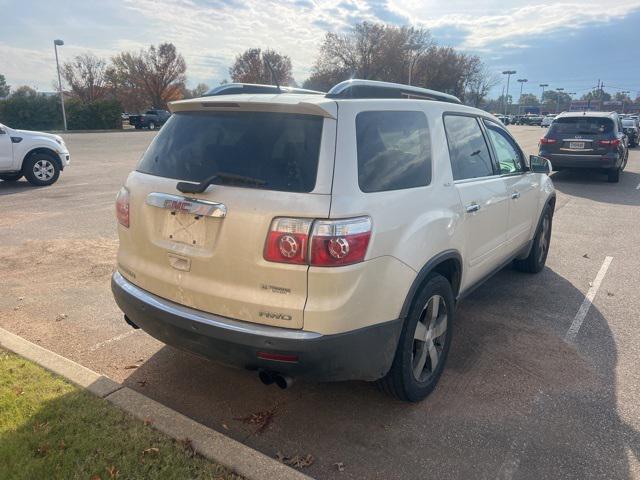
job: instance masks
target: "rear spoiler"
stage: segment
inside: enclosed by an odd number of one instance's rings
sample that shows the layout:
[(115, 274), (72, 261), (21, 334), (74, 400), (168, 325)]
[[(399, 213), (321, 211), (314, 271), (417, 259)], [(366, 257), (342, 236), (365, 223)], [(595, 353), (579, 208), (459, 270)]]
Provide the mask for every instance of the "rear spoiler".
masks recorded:
[(335, 119), (333, 114), (318, 104), (303, 101), (297, 102), (264, 102), (241, 100), (235, 100), (220, 98), (203, 99), (182, 101), (169, 102), (169, 109), (171, 113), (191, 111), (239, 111), (270, 112), (287, 113), (320, 116)]

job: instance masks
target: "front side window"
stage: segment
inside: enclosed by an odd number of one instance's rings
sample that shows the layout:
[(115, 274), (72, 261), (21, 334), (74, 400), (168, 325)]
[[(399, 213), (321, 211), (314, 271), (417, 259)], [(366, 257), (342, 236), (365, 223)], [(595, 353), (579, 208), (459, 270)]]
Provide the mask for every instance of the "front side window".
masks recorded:
[(356, 118), (356, 132), (359, 188), (364, 192), (376, 192), (411, 188), (429, 185), (431, 178), (431, 158), (430, 137), (426, 117), (423, 112), (407, 111), (371, 111), (359, 113)]
[[(255, 188), (292, 192), (310, 192), (315, 188), (323, 123), (323, 117), (274, 112), (213, 112), (179, 112), (171, 116), (146, 151), (137, 168), (140, 172), (174, 179), (198, 182), (217, 174), (229, 174), (257, 179)], [(232, 184), (233, 180), (222, 176), (214, 184)]]
[(454, 180), (460, 180), (490, 176), (494, 174), (492, 162), (486, 142), (478, 121), (475, 117), (458, 115), (445, 115), (444, 122), (449, 149), (452, 171)]
[(511, 137), (499, 126), (489, 121), (485, 121), (485, 125), (487, 129), (489, 139), (493, 146), (500, 169), (500, 174), (509, 174), (523, 171), (523, 160), (520, 151)]

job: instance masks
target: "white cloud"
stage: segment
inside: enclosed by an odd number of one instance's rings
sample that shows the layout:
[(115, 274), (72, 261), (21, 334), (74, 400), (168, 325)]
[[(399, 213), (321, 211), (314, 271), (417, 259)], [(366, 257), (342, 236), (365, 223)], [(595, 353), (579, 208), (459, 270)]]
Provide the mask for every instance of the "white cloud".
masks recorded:
[[(449, 31), (462, 48), (484, 53), (488, 57), (503, 49), (523, 49), (548, 35), (563, 30), (574, 31), (595, 22), (605, 22), (619, 19), (640, 8), (640, 0), (618, 0), (605, 7), (600, 0), (544, 2), (537, 0), (510, 0), (507, 4), (502, 0), (387, 0), (228, 0), (121, 0), (114, 2), (104, 2), (95, 7), (70, 9), (75, 16), (71, 20), (68, 12), (57, 19), (50, 14), (39, 17), (39, 10), (34, 8), (23, 10), (13, 19), (4, 19), (7, 25), (16, 25), (12, 34), (0, 32), (0, 70), (12, 85), (29, 84), (48, 91), (56, 77), (51, 40), (55, 37), (50, 25), (65, 21), (62, 32), (67, 43), (60, 52), (66, 61), (79, 52), (90, 51), (106, 58), (124, 49), (137, 49), (164, 41), (174, 42), (188, 63), (188, 77), (191, 84), (203, 81), (212, 85), (229, 76), (227, 69), (237, 54), (250, 47), (273, 48), (291, 57), (296, 80), (301, 81), (308, 76), (326, 31), (342, 31), (357, 21), (403, 21), (431, 28), (444, 36)], [(23, 34), (16, 30), (21, 22), (28, 27)], [(92, 28), (100, 28), (100, 34), (91, 35)]]

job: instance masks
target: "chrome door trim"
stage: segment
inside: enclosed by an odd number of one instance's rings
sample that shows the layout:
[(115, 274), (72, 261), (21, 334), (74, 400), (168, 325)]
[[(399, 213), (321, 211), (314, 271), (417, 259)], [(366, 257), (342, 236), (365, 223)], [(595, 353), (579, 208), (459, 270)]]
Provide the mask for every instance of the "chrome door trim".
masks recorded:
[(152, 192), (147, 196), (146, 203), (151, 206), (167, 209), (177, 212), (186, 213), (217, 218), (224, 218), (227, 213), (227, 207), (223, 204), (199, 199), (191, 198), (175, 195), (156, 192)]

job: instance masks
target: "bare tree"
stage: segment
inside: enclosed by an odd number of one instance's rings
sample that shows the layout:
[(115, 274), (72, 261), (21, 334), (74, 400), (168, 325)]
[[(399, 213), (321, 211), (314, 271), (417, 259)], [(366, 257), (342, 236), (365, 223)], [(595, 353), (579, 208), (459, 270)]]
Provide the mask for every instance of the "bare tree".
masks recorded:
[(196, 87), (192, 89), (186, 88), (184, 89), (183, 96), (185, 98), (198, 98), (204, 95), (211, 88), (207, 84), (199, 83)]
[(499, 84), (500, 79), (496, 73), (491, 71), (477, 59), (479, 63), (471, 74), (466, 86), (465, 100), (468, 104), (477, 108), (480, 106), (487, 96), (492, 88)]
[(104, 98), (108, 92), (105, 85), (106, 62), (90, 53), (85, 53), (75, 57), (73, 61), (65, 63), (61, 69), (61, 73), (66, 82), (69, 86), (71, 95), (76, 97), (84, 103), (89, 103)]
[(260, 48), (251, 48), (242, 53), (237, 55), (229, 71), (232, 81), (246, 83), (271, 84), (276, 84), (275, 80), (266, 64), (266, 60), (271, 65), (281, 85), (289, 85), (293, 82), (292, 73), (292, 66), (290, 58), (275, 51), (268, 49), (263, 52)]
[(113, 66), (109, 69), (108, 76), (110, 85), (127, 109), (134, 103), (132, 97), (141, 97), (147, 106), (166, 107), (167, 102), (182, 98), (186, 76), (186, 64), (182, 55), (178, 53), (174, 45), (170, 43), (162, 43), (158, 47), (152, 46), (138, 53), (124, 52), (112, 58)]
[(325, 90), (339, 82), (353, 77), (404, 83), (408, 81), (409, 74), (415, 65), (417, 60), (433, 43), (429, 30), (363, 22), (354, 26), (351, 31), (343, 34), (327, 33), (320, 49), (320, 54), (313, 67), (311, 77), (305, 82), (304, 87)]

